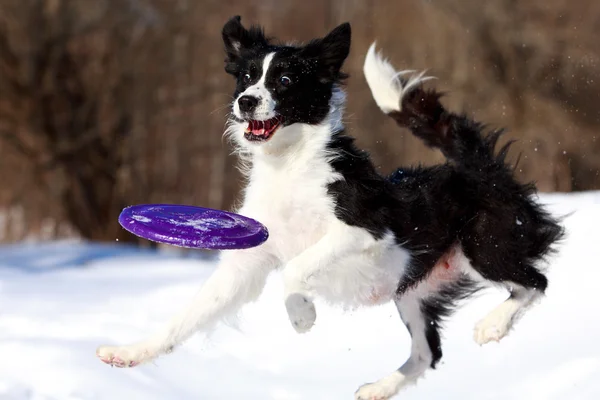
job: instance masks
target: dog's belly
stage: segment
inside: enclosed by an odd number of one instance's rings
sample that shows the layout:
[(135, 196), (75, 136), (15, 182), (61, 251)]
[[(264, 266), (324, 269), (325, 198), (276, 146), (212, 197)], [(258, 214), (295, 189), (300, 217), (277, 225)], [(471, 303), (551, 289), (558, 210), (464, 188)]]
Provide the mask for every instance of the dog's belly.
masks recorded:
[[(341, 259), (337, 264), (328, 269), (328, 273), (316, 278), (317, 282), (311, 282), (317, 290), (318, 294), (329, 302), (349, 307), (362, 306), (372, 306), (386, 303), (394, 298), (399, 284), (410, 260), (410, 253), (405, 249), (396, 245), (393, 240), (385, 239), (380, 241), (372, 248), (367, 251)], [(437, 262), (428, 278), (413, 290), (422, 291), (424, 297), (430, 292), (435, 292), (448, 283), (455, 282), (460, 278), (467, 275), (469, 263), (459, 244), (449, 249)]]
[(392, 299), (397, 289), (398, 284), (410, 258), (408, 251), (396, 245), (391, 237), (377, 241), (375, 245), (368, 249), (357, 254), (355, 253), (342, 258), (334, 265), (330, 266), (322, 275), (314, 277), (315, 281), (311, 283), (319, 296), (330, 303), (350, 308), (361, 306), (372, 306), (386, 303)]

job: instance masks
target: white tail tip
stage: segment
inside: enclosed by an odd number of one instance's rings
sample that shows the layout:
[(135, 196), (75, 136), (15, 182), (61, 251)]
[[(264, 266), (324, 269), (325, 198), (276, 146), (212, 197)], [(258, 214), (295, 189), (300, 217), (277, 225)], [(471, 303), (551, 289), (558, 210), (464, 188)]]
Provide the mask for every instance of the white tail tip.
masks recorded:
[(411, 76), (408, 80), (401, 80), (400, 77), (407, 74), (414, 74), (415, 70), (396, 71), (389, 61), (383, 58), (381, 54), (376, 52), (374, 41), (368, 50), (363, 67), (363, 72), (374, 99), (380, 109), (386, 114), (395, 111), (400, 111), (402, 97), (411, 90), (425, 81), (434, 78), (424, 76), (424, 72)]

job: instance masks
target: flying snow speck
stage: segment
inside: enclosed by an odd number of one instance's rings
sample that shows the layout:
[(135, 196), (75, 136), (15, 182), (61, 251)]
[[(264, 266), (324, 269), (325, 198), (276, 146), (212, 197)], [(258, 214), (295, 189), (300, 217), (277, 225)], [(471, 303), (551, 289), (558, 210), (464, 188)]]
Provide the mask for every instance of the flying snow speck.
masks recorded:
[(520, 226), (521, 224), (522, 226), (522, 221), (520, 220), (518, 219), (520, 218), (516, 218), (516, 224)]

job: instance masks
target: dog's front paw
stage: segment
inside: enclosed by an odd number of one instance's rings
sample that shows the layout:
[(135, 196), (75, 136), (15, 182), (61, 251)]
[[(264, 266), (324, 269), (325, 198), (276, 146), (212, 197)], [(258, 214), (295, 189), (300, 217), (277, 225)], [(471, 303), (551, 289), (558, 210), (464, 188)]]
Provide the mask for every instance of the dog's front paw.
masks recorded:
[(99, 346), (96, 352), (97, 357), (103, 362), (112, 366), (123, 368), (130, 368), (150, 361), (157, 357), (158, 353), (145, 346), (137, 345), (133, 345), (131, 346)]
[(316, 310), (313, 302), (309, 298), (302, 294), (298, 293), (293, 293), (288, 295), (285, 301), (287, 312), (293, 327), (299, 333), (305, 333), (309, 331), (315, 323), (316, 317)]

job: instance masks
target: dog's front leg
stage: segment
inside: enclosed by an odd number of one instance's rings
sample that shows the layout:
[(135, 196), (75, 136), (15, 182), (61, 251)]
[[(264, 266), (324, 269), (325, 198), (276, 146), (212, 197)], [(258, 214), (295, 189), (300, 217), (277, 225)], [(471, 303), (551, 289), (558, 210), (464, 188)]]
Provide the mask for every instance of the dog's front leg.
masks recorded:
[(196, 295), (189, 307), (174, 317), (161, 332), (154, 335), (148, 339), (132, 345), (124, 346), (102, 346), (97, 349), (97, 356), (106, 363), (119, 367), (132, 367), (152, 360), (162, 354), (170, 352), (195, 332), (208, 329), (227, 316), (235, 313), (244, 304), (254, 300), (260, 295), (270, 271), (277, 267), (277, 259), (260, 248), (255, 249), (226, 251), (221, 254), (219, 265)]
[(313, 302), (314, 288), (323, 274), (340, 264), (342, 258), (351, 257), (362, 252), (376, 241), (365, 229), (350, 226), (336, 220), (321, 239), (288, 262), (283, 269), (285, 305), (292, 325), (297, 332), (302, 333), (309, 331), (312, 327), (316, 319), (316, 310)]

